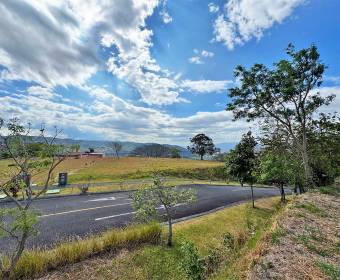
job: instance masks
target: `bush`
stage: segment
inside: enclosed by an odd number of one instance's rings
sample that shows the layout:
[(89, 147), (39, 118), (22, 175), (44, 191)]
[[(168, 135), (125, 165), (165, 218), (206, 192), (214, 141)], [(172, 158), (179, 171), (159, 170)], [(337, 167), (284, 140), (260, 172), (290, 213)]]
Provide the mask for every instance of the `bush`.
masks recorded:
[(180, 250), (182, 254), (181, 267), (187, 276), (188, 279), (193, 280), (202, 280), (204, 276), (204, 262), (199, 256), (197, 248), (196, 248), (192, 242), (191, 242), (185, 241), (180, 248)]
[(86, 194), (87, 193), (89, 189), (89, 185), (85, 184), (86, 185), (81, 185), (80, 184), (79, 189), (81, 193), (82, 194)]

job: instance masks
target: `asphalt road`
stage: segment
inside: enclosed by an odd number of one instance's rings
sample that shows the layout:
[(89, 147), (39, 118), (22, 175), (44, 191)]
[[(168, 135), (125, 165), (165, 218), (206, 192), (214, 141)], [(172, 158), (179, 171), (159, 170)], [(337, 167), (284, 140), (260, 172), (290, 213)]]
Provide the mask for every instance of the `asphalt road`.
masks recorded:
[[(123, 192), (119, 193), (82, 195), (56, 198), (40, 199), (34, 202), (33, 206), (41, 215), (37, 226), (40, 232), (38, 236), (31, 238), (28, 243), (28, 247), (50, 247), (61, 241), (73, 239), (86, 236), (113, 228), (121, 227), (133, 222), (134, 211), (131, 205), (131, 198), (132, 192)], [(181, 186), (183, 187), (196, 189), (198, 195), (198, 199), (195, 203), (188, 205), (181, 205), (176, 208), (175, 218), (177, 219), (201, 213), (234, 203), (250, 199), (251, 195), (250, 188), (245, 187), (200, 185)], [(279, 195), (279, 190), (275, 188), (254, 188), (254, 192), (255, 198), (267, 197)], [(7, 251), (11, 243), (6, 239), (2, 238), (0, 241), (0, 251)], [(8, 207), (11, 203), (0, 203), (0, 207)]]

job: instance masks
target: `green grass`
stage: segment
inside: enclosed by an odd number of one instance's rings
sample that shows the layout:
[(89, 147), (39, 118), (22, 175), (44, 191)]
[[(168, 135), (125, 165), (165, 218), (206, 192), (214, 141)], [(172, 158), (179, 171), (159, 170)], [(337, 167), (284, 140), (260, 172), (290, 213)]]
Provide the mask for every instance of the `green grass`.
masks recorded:
[[(250, 260), (243, 257), (255, 249), (258, 241), (272, 224), (272, 219), (278, 212), (279, 198), (269, 198), (260, 200), (256, 202), (257, 208), (253, 210), (250, 204), (244, 204), (232, 207), (207, 215), (183, 222), (174, 225), (174, 245), (171, 249), (163, 245), (148, 245), (136, 250), (123, 251), (114, 258), (110, 264), (96, 263), (91, 263), (91, 272), (87, 272), (86, 269), (80, 268), (75, 277), (79, 279), (85, 279), (90, 276), (94, 279), (111, 279), (128, 280), (133, 279), (146, 280), (150, 279), (173, 280), (186, 279), (180, 265), (182, 257), (180, 247), (183, 241), (190, 240), (196, 246), (201, 257), (206, 258), (214, 251), (220, 250), (223, 245), (224, 237), (226, 233), (232, 233), (235, 241), (235, 249), (225, 252), (223, 256), (223, 260), (217, 264), (216, 270), (218, 274), (211, 274), (210, 277), (218, 279), (228, 279), (231, 275), (235, 275), (241, 279), (241, 276), (249, 265)], [(164, 241), (166, 232), (164, 231)], [(73, 277), (71, 274), (67, 277)]]
[(316, 264), (321, 270), (323, 272), (331, 279), (333, 280), (337, 280), (340, 279), (340, 267), (338, 266), (333, 265), (328, 263), (326, 263), (322, 261), (317, 261)]
[(310, 212), (310, 213), (317, 214), (323, 214), (324, 212), (323, 210), (319, 208), (315, 205), (313, 203), (307, 202), (309, 203), (303, 203), (297, 206), (299, 208), (305, 209), (306, 210)]
[(331, 195), (338, 196), (340, 195), (340, 187), (334, 186), (327, 186), (325, 187), (321, 187), (318, 189), (320, 193), (325, 194)]
[(306, 246), (309, 250), (318, 254), (319, 255), (324, 257), (331, 256), (331, 252), (328, 249), (322, 248), (314, 243), (317, 243), (312, 241), (316, 239), (311, 236), (303, 235), (299, 235), (297, 238), (298, 241)]
[(285, 236), (286, 232), (282, 229), (281, 228), (277, 228), (276, 230), (272, 232), (271, 237), (271, 243), (277, 245), (281, 242), (280, 241), (281, 237)]
[(64, 243), (51, 250), (42, 250), (26, 251), (21, 258), (14, 272), (11, 276), (12, 279), (29, 279), (37, 277), (47, 271), (61, 266), (75, 263), (95, 255), (109, 251), (116, 251), (123, 248), (135, 248), (146, 243), (155, 244), (159, 243), (161, 232), (161, 227), (157, 224), (151, 224), (149, 225), (141, 225), (131, 226), (125, 229), (117, 230), (112, 230), (105, 233), (98, 237), (94, 237), (76, 241), (69, 243)]

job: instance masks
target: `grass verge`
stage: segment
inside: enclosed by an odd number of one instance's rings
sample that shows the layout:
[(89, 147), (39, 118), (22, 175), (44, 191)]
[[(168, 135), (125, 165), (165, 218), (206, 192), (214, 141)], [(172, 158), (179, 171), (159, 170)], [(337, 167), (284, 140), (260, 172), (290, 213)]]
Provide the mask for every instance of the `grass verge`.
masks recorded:
[[(242, 256), (255, 248), (258, 240), (272, 223), (274, 217), (279, 211), (279, 198), (269, 198), (256, 201), (257, 208), (253, 209), (250, 204), (242, 204), (190, 220), (174, 224), (174, 245), (171, 249), (163, 245), (148, 245), (135, 250), (123, 250), (115, 257), (106, 261), (102, 259), (94, 260), (90, 263), (85, 262), (70, 270), (66, 269), (54, 272), (42, 279), (65, 279), (65, 274), (71, 279), (117, 279), (121, 280), (140, 279), (154, 279), (171, 280), (186, 279), (186, 275), (181, 268), (182, 253), (180, 249), (184, 241), (191, 241), (197, 249), (200, 256), (209, 267), (206, 278), (217, 279), (227, 279), (232, 276), (236, 278), (245, 272), (245, 268), (250, 265), (251, 259), (245, 260)], [(232, 236), (234, 244), (230, 250), (224, 250), (225, 236)], [(223, 249), (223, 255), (219, 254)]]
[(156, 224), (151, 224), (147, 225), (139, 225), (127, 227), (126, 229), (116, 230), (112, 230), (103, 234), (99, 237), (95, 237), (62, 244), (51, 250), (41, 251), (43, 250), (29, 251), (24, 253), (11, 277), (14, 279), (30, 279), (35, 278), (52, 269), (58, 268), (58, 267), (75, 263), (98, 254), (110, 251), (113, 252), (123, 248), (135, 248), (145, 243), (156, 244), (160, 241), (161, 231), (160, 225)]

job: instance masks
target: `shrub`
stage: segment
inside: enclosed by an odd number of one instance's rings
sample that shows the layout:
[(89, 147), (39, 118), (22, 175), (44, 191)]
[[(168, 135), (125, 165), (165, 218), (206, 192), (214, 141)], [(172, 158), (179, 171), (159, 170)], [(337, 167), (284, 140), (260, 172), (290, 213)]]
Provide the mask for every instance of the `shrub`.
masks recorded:
[(199, 256), (197, 248), (196, 248), (192, 242), (185, 241), (182, 245), (181, 244), (180, 250), (182, 254), (181, 267), (187, 276), (188, 279), (193, 280), (202, 280), (204, 275), (204, 262)]

